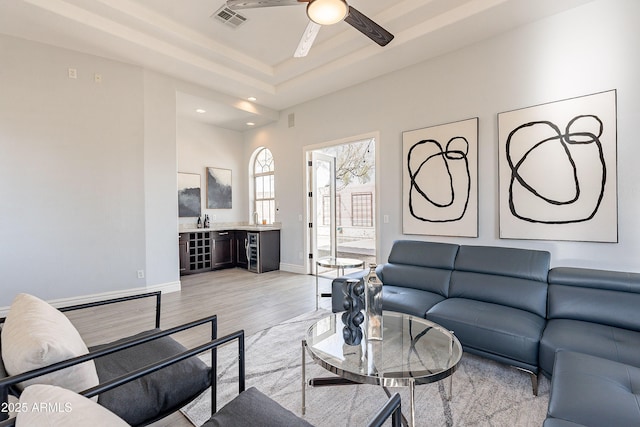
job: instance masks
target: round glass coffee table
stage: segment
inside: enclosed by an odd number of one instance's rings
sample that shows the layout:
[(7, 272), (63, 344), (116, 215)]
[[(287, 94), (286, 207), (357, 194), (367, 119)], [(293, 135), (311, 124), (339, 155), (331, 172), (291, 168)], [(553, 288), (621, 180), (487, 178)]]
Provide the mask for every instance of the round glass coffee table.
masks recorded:
[(302, 413), (305, 414), (305, 394), (306, 384), (305, 353), (308, 352), (317, 364), (337, 375), (337, 377), (309, 379), (309, 385), (314, 386), (353, 384), (369, 384), (382, 386), (388, 396), (388, 387), (409, 387), (410, 403), (410, 425), (415, 426), (415, 412), (414, 401), (416, 385), (432, 383), (449, 377), (449, 398), (451, 394), (451, 376), (455, 371), (463, 353), (461, 344), (452, 333), (439, 325), (425, 319), (405, 314), (385, 311), (383, 315), (383, 340), (367, 340), (365, 335), (359, 345), (348, 345), (344, 343), (342, 313), (335, 313), (320, 320), (310, 327), (302, 344)]

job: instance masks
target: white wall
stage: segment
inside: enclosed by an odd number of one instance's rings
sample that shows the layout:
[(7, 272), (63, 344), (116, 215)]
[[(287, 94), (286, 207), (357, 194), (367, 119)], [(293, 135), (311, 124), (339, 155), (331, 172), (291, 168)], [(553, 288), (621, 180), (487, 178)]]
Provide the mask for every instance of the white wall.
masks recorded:
[[(0, 37), (0, 193), (0, 261), (1, 283), (0, 306), (9, 304), (17, 292), (31, 292), (45, 299), (70, 297), (145, 286), (145, 280), (137, 278), (136, 270), (145, 269), (145, 206), (143, 157), (144, 153), (144, 112), (143, 73), (139, 68), (9, 37)], [(69, 67), (77, 68), (78, 79), (69, 79), (66, 74)], [(102, 73), (102, 84), (94, 83), (94, 73)]]
[[(203, 174), (206, 165), (233, 169), (233, 210), (204, 210), (216, 215), (219, 222), (248, 221), (246, 166), (242, 134), (192, 122), (176, 123), (176, 91), (213, 95), (206, 89), (123, 63), (11, 37), (0, 37), (0, 226), (0, 307), (7, 307), (18, 292), (28, 292), (47, 300), (72, 301), (107, 294), (115, 295), (143, 290), (179, 290), (177, 195), (178, 150), (182, 169)], [(68, 68), (77, 68), (78, 79), (68, 79)], [(103, 75), (101, 84), (94, 83), (94, 72)], [(145, 278), (138, 278), (137, 270), (144, 270)], [(180, 137), (180, 150), (176, 145), (177, 133)]]
[(146, 282), (148, 287), (172, 290), (179, 289), (179, 268), (177, 238), (178, 225), (176, 220), (178, 213), (177, 205), (176, 142), (176, 97), (175, 82), (169, 78), (145, 70), (144, 89), (145, 100), (144, 105), (145, 116), (144, 121), (145, 130), (144, 139), (145, 154), (144, 159), (145, 214)]
[[(180, 117), (177, 121), (177, 131), (176, 135), (177, 147), (178, 171), (189, 173), (199, 174), (201, 178), (202, 204), (202, 218), (206, 213), (210, 216), (212, 224), (219, 223), (245, 222), (249, 220), (247, 202), (248, 161), (244, 161), (244, 146), (243, 137), (240, 132), (218, 128), (214, 126)], [(232, 209), (206, 209), (206, 171), (206, 167), (214, 167), (232, 170)], [(180, 224), (195, 224), (198, 218), (179, 218)]]
[[(637, 218), (640, 211), (640, 169), (637, 165), (640, 149), (636, 136), (636, 124), (640, 122), (640, 56), (638, 52), (640, 4), (637, 0), (600, 0), (446, 55), (283, 111), (280, 122), (246, 133), (247, 150), (262, 145), (271, 148), (277, 165), (276, 188), (283, 230), (282, 263), (303, 266), (298, 254), (304, 251), (305, 223), (298, 221), (298, 215), (305, 213), (303, 150), (305, 146), (339, 139), (374, 131), (380, 132), (377, 172), (380, 184), (377, 218), (388, 214), (391, 222), (381, 225), (379, 262), (385, 261), (394, 240), (403, 238), (453, 242), (461, 244), (522, 247), (549, 250), (552, 254), (552, 265), (582, 266), (633, 271), (640, 271), (640, 229)], [(619, 244), (499, 239), (497, 113), (617, 88), (618, 140), (618, 214)], [(479, 238), (448, 238), (402, 234), (402, 214), (401, 149), (403, 131), (465, 119), (479, 116)], [(296, 126), (288, 129), (287, 122), (288, 113), (295, 113)]]

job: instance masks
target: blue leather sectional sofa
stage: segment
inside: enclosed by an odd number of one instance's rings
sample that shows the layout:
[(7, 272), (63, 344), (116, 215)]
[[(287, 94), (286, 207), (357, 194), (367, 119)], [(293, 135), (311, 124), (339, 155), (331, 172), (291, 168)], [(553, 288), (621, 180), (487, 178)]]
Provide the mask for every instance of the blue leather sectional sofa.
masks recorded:
[[(640, 425), (640, 274), (577, 268), (557, 267), (549, 270), (550, 254), (546, 251), (400, 240), (394, 243), (387, 264), (379, 265), (376, 271), (383, 283), (383, 308), (427, 318), (453, 331), (466, 351), (510, 365), (529, 373), (532, 379), (533, 393), (537, 394), (537, 376), (539, 372), (552, 379), (548, 416), (544, 427), (581, 426)], [(364, 271), (333, 280), (332, 289), (332, 307), (334, 312), (343, 311), (342, 284), (347, 278), (362, 278)]]

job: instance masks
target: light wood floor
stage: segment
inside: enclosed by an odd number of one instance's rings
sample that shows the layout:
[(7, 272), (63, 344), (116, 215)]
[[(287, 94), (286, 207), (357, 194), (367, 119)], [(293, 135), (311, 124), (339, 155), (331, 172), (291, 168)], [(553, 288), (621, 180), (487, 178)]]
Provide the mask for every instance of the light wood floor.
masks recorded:
[[(258, 274), (239, 269), (229, 269), (181, 277), (182, 291), (162, 295), (162, 305), (161, 328), (166, 329), (214, 314), (218, 315), (218, 337), (243, 328), (247, 336), (291, 318), (315, 309), (315, 277), (278, 271)], [(155, 299), (147, 298), (146, 300), (121, 303), (114, 307), (89, 309), (67, 314), (79, 331), (88, 346), (109, 342), (154, 327)], [(177, 340), (187, 347), (192, 347), (210, 340), (210, 326), (201, 326), (175, 336)], [(176, 413), (151, 425), (155, 427), (191, 427), (192, 425), (181, 413)], [(331, 278), (320, 278), (321, 291), (328, 291)], [(321, 302), (321, 307), (330, 309), (330, 298), (323, 298)]]

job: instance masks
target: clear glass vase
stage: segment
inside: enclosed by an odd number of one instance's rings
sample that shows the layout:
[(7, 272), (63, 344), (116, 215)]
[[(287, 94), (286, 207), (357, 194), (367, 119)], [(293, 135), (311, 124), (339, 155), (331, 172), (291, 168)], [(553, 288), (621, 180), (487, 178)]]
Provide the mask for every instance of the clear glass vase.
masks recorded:
[(382, 340), (383, 328), (382, 303), (382, 282), (376, 274), (376, 264), (370, 264), (370, 271), (364, 278), (365, 292), (366, 334), (366, 338), (370, 340)]

